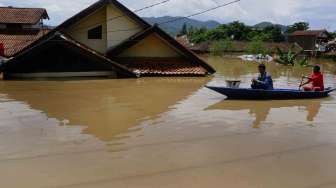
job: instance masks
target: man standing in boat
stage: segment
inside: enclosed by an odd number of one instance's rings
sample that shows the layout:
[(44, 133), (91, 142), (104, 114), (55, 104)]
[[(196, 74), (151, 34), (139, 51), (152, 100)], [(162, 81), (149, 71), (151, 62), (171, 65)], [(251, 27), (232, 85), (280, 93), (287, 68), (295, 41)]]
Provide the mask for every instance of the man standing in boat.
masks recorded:
[(307, 91), (324, 91), (324, 80), (322, 72), (321, 74), (321, 70), (320, 66), (316, 65), (317, 66), (314, 66), (312, 75), (308, 77), (302, 77), (308, 79), (308, 81), (300, 86), (301, 89), (301, 87), (311, 83), (311, 86), (308, 86), (304, 87), (304, 90)]
[(258, 66), (259, 72), (260, 73), (257, 79), (252, 79), (252, 86), (251, 84), (252, 89), (258, 89), (269, 90), (273, 90), (273, 81), (271, 75), (266, 72), (266, 68), (265, 64), (261, 64)]

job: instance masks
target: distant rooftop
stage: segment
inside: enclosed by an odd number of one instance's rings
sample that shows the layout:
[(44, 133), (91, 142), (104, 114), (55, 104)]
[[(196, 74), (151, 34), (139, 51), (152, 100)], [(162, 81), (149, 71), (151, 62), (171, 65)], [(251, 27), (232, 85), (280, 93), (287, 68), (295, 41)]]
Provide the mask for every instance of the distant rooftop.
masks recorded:
[(290, 35), (294, 36), (323, 36), (321, 35), (327, 32), (326, 30), (308, 30), (306, 31), (296, 31)]
[(46, 9), (40, 8), (22, 8), (12, 7), (8, 6), (10, 7), (0, 7), (0, 24), (34, 24), (38, 23), (41, 19), (49, 19)]

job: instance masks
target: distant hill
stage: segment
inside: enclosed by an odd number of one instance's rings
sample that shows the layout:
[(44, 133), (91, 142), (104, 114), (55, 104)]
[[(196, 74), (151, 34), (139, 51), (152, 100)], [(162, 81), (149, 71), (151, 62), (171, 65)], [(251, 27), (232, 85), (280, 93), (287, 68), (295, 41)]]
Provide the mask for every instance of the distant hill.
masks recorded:
[(285, 32), (288, 28), (289, 27), (284, 25), (278, 24), (274, 24), (270, 22), (262, 22), (257, 24), (253, 26), (251, 26), (257, 29), (263, 29), (270, 26), (276, 26), (280, 27), (283, 32)]
[[(205, 27), (209, 29), (212, 29), (217, 27), (222, 24), (220, 23), (212, 20), (208, 21), (202, 21), (194, 19), (186, 18), (180, 20), (165, 24), (160, 26), (161, 28), (173, 36), (175, 36), (182, 28), (185, 23), (186, 23), (188, 27), (192, 26), (193, 27), (200, 28)], [(170, 20), (174, 20), (183, 17), (162, 16), (164, 17), (144, 17), (142, 18), (148, 22), (148, 23), (152, 24), (165, 22)], [(261, 22), (251, 27), (253, 27), (257, 29), (263, 29), (270, 26), (279, 26), (284, 33), (288, 28), (288, 26), (283, 25), (279, 24), (275, 24), (270, 22)]]
[[(170, 23), (169, 23), (159, 26), (167, 32), (172, 35), (176, 35), (182, 28), (184, 24), (185, 22), (189, 28), (191, 26), (193, 27), (200, 28), (205, 27), (209, 29), (211, 29), (215, 28), (220, 25), (220, 23), (216, 21), (201, 21), (193, 19), (185, 18), (186, 19), (181, 19), (181, 20)], [(163, 17), (146, 17), (142, 18), (145, 19), (148, 23), (152, 24), (165, 22), (167, 21), (177, 19), (182, 17), (177, 17), (165, 16)]]

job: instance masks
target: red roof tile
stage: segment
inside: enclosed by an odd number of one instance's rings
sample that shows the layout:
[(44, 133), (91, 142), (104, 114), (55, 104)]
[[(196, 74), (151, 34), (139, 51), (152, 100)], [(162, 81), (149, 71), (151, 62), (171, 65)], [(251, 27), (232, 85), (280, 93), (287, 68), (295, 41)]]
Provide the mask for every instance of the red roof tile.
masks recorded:
[(49, 32), (49, 30), (37, 30), (33, 31), (28, 31), (12, 33), (13, 32), (1, 32), (0, 30), (0, 43), (4, 43), (5, 53), (5, 57), (10, 57), (12, 56), (41, 37), (45, 34)]
[[(152, 27), (142, 31), (134, 35), (120, 44), (110, 49), (107, 53), (107, 57), (113, 59), (117, 58), (118, 60), (118, 55), (122, 53), (125, 50), (136, 44), (140, 41), (141, 41), (153, 33), (158, 35), (162, 40), (166, 42), (174, 48), (186, 58), (192, 67), (202, 67), (206, 72), (206, 74), (212, 74), (216, 72), (215, 69), (208, 64), (202, 59), (193, 52), (178, 42), (176, 40), (166, 33), (156, 25), (152, 26)], [(193, 71), (189, 71), (191, 72), (187, 74), (192, 74)]]
[(47, 19), (49, 18), (46, 10), (41, 8), (23, 8), (5, 7), (0, 7), (0, 23), (5, 23), (24, 24), (34, 24), (38, 23), (40, 19)]
[(193, 75), (204, 76), (209, 72), (201, 66), (196, 64), (187, 62), (182, 60), (181, 61), (177, 60), (164, 61), (156, 60), (145, 60), (133, 59), (135, 60), (122, 63), (122, 64), (126, 66), (133, 71), (143, 76), (158, 76), (162, 75), (175, 76), (184, 76)]
[(317, 36), (317, 37), (322, 35), (324, 33), (328, 31), (324, 30), (308, 30), (306, 31), (296, 31), (290, 35), (293, 36)]

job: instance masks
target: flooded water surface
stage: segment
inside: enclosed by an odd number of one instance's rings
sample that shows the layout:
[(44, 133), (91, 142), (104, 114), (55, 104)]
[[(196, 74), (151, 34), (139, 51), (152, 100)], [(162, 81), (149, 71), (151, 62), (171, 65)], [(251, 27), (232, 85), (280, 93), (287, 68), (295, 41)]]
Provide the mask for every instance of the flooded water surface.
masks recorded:
[[(248, 188), (323, 188), (336, 187), (336, 93), (332, 94), (329, 98), (313, 100), (263, 101), (229, 101), (223, 96), (204, 88), (205, 85), (223, 86), (228, 78), (242, 80), (242, 87), (248, 87), (252, 78), (257, 75), (256, 63), (244, 63), (237, 59), (207, 58), (218, 71), (213, 77), (203, 78), (150, 78), (115, 80), (29, 81), (0, 81), (0, 177), (1, 187), (22, 188), (45, 188), (54, 187), (89, 188), (132, 187), (136, 188), (217, 187)], [(286, 67), (269, 63), (268, 68), (274, 79), (275, 87), (290, 88), (297, 88), (302, 74), (309, 74), (311, 68)], [(313, 62), (322, 65), (327, 86), (336, 87), (336, 63), (321, 60)]]

